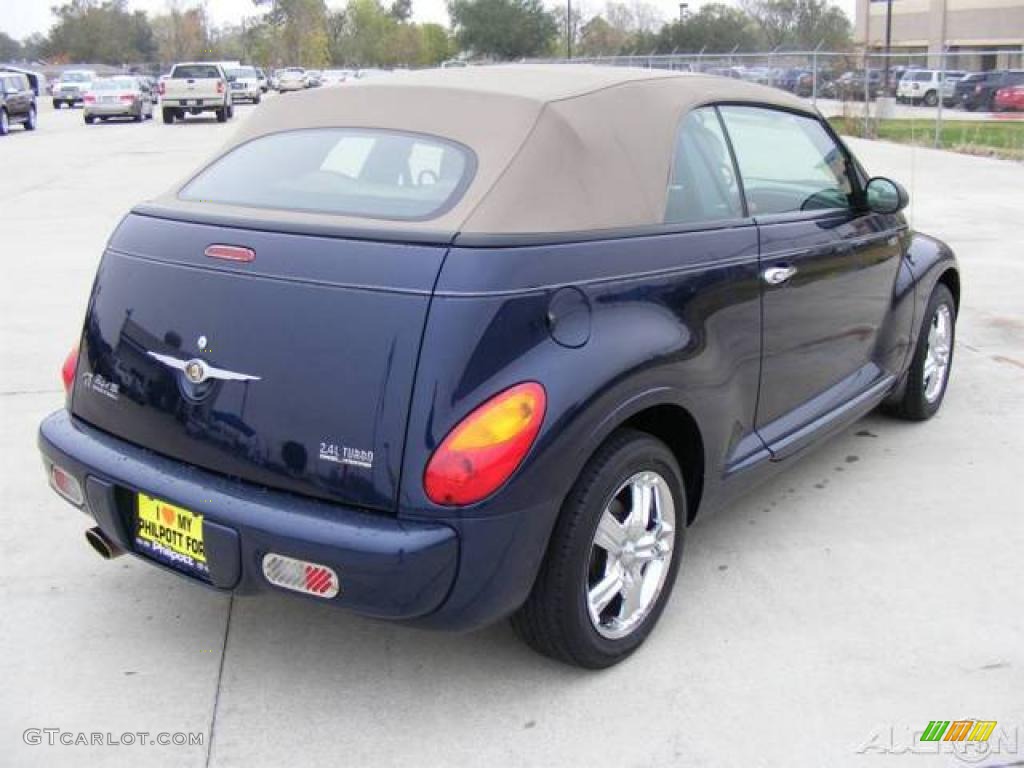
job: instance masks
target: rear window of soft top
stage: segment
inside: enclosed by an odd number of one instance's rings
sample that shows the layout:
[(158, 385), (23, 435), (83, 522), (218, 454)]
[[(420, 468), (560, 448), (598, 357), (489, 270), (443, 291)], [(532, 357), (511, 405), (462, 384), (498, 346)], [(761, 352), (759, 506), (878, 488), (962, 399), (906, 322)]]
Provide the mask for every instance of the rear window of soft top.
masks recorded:
[(413, 221), (431, 219), (450, 209), (459, 200), (475, 173), (475, 155), (465, 146), (434, 136), (379, 129), (320, 128), (295, 130), (267, 135), (237, 146), (198, 174), (179, 192), (179, 199), (279, 210), (323, 213), (376, 219)]

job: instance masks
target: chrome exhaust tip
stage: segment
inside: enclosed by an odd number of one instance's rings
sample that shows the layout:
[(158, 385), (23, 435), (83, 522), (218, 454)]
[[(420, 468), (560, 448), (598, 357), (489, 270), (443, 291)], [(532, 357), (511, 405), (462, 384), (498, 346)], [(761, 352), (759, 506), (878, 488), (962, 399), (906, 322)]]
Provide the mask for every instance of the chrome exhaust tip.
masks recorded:
[(88, 543), (102, 558), (109, 560), (118, 557), (125, 553), (122, 549), (107, 537), (105, 533), (98, 527), (94, 527), (86, 531), (85, 536)]

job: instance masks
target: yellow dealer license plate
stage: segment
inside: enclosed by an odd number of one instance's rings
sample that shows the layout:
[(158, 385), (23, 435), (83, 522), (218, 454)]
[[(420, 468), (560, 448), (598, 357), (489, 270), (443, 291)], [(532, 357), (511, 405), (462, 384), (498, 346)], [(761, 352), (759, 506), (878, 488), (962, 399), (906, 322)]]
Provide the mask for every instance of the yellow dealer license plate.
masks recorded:
[(153, 558), (168, 565), (204, 578), (209, 578), (203, 534), (203, 516), (186, 509), (140, 493), (137, 497), (137, 519), (135, 543), (138, 549)]

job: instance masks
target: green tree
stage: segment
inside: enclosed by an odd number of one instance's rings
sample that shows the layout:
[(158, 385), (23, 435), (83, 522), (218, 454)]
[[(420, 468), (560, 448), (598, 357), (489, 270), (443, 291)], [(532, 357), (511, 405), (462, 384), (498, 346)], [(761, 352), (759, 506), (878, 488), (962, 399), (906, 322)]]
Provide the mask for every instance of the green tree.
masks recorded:
[(22, 44), (18, 41), (0, 30), (0, 61), (14, 61), (22, 58)]
[(72, 0), (52, 9), (57, 20), (44, 47), (44, 52), (51, 57), (64, 60), (113, 64), (134, 63), (151, 60), (156, 51), (156, 44), (148, 21), (143, 11), (127, 12), (127, 0)]
[(461, 49), (479, 55), (505, 60), (536, 56), (549, 52), (559, 32), (559, 17), (545, 9), (541, 0), (451, 0), (448, 7), (456, 39)]
[(37, 32), (22, 40), (22, 57), (29, 61), (34, 61), (40, 58), (44, 55), (44, 50), (47, 44), (47, 39), (41, 33)]
[(660, 53), (678, 52), (694, 52), (703, 49), (709, 52), (727, 52), (736, 48), (749, 51), (757, 49), (761, 40), (759, 28), (746, 13), (733, 7), (716, 3), (703, 6), (696, 14), (692, 14), (684, 20), (664, 26), (658, 36), (657, 48)]
[(617, 55), (623, 53), (631, 36), (628, 32), (614, 27), (600, 14), (588, 20), (582, 27), (577, 45), (577, 54), (586, 57)]
[(423, 43), (423, 54), (422, 65), (427, 66), (436, 66), (453, 56), (452, 41), (447, 29), (440, 24), (432, 23), (427, 23), (420, 26), (420, 32)]
[(173, 2), (168, 4), (168, 12), (153, 18), (151, 26), (161, 64), (167, 66), (176, 62), (206, 58), (212, 56), (212, 45), (210, 25), (205, 10), (202, 6), (183, 10), (181, 3)]
[(378, 0), (351, 0), (339, 16), (337, 24), (333, 26), (336, 31), (331, 43), (331, 53), (333, 61), (356, 67), (377, 66), (394, 63), (395, 52), (389, 49), (389, 45), (393, 43), (398, 23)]
[(820, 42), (825, 50), (842, 50), (850, 47), (852, 26), (846, 14), (828, 0), (741, 0), (741, 7), (757, 22), (767, 47), (815, 48)]
[(391, 5), (390, 10), (390, 15), (396, 20), (400, 22), (406, 22), (410, 21), (412, 14), (412, 4), (411, 0), (394, 0)]
[(637, 2), (630, 5), (620, 2), (608, 2), (603, 12), (581, 25), (576, 47), (580, 56), (624, 55), (636, 52), (650, 53), (658, 44), (658, 30), (664, 26), (656, 8), (648, 3)]
[(258, 6), (270, 5), (267, 22), (275, 27), (278, 46), (277, 57), (281, 62), (313, 68), (321, 68), (330, 62), (330, 50), (328, 28), (328, 12), (324, 0), (252, 0)]

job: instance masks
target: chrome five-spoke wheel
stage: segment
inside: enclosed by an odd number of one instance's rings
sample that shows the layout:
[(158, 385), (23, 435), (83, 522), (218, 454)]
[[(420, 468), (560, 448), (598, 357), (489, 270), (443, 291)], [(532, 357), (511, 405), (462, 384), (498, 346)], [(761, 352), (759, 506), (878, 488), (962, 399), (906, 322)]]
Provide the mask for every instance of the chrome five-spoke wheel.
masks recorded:
[(623, 660), (644, 642), (658, 622), (671, 594), (684, 550), (687, 504), (684, 475), (675, 456), (665, 443), (646, 432), (624, 427), (611, 435), (585, 464), (561, 509), (546, 555), (526, 603), (513, 615), (513, 626), (522, 638), (540, 653), (590, 669), (606, 668)]
[(590, 618), (598, 633), (609, 639), (619, 639), (629, 634), (644, 621), (655, 604), (664, 585), (671, 561), (676, 520), (673, 498), (665, 479), (655, 472), (645, 470), (630, 477), (613, 496), (598, 522), (591, 549), (588, 570), (587, 601)]
[(949, 306), (939, 303), (932, 318), (927, 339), (927, 350), (923, 369), (924, 383), (924, 396), (929, 403), (934, 403), (943, 391), (951, 356), (953, 327), (952, 315)]

